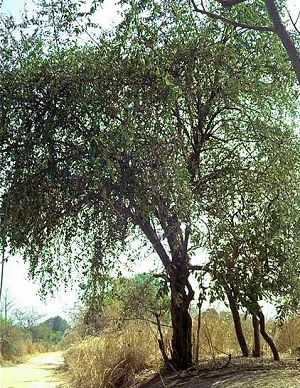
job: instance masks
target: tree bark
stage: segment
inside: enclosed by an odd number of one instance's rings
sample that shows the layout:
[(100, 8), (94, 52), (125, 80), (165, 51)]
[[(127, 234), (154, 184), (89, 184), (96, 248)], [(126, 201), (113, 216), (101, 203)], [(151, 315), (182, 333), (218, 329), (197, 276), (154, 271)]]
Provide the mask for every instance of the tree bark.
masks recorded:
[(270, 337), (266, 331), (265, 322), (265, 318), (263, 313), (261, 310), (257, 312), (257, 315), (259, 319), (260, 328), (260, 332), (265, 341), (267, 342), (271, 350), (273, 355), (273, 359), (276, 361), (279, 361), (280, 359), (279, 353), (274, 342), (271, 337)]
[(239, 312), (237, 304), (236, 299), (232, 290), (227, 288), (226, 292), (228, 299), (233, 318), (236, 335), (240, 346), (241, 351), (244, 357), (249, 357), (249, 352), (246, 340), (243, 331)]
[(259, 325), (259, 321), (256, 314), (252, 314), (253, 335), (253, 349), (252, 356), (255, 357), (261, 357), (261, 349), (260, 338)]

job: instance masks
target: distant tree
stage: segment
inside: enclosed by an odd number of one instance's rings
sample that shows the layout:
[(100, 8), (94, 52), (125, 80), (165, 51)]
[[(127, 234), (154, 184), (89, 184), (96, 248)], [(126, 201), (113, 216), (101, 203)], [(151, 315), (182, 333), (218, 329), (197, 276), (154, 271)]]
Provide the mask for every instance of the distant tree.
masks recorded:
[(34, 336), (34, 328), (39, 324), (41, 320), (44, 316), (44, 314), (40, 314), (36, 309), (32, 307), (33, 308), (19, 309), (14, 310), (14, 314), (13, 319), (14, 323), (25, 329), (30, 333), (33, 338)]
[(67, 322), (59, 316), (55, 316), (57, 317), (50, 318), (43, 322), (39, 324), (32, 327), (31, 329), (33, 341), (41, 341), (45, 343), (53, 344), (57, 344), (61, 341), (66, 330), (68, 326)]
[(57, 316), (48, 319), (42, 323), (43, 325), (48, 326), (51, 330), (55, 332), (60, 332), (62, 335), (65, 332), (68, 326), (68, 325), (67, 321), (59, 316)]
[(11, 318), (9, 313), (13, 308), (15, 306), (15, 302), (13, 298), (12, 298), (8, 289), (5, 289), (1, 299), (0, 310), (1, 318), (2, 316), (5, 320), (9, 320), (7, 319)]

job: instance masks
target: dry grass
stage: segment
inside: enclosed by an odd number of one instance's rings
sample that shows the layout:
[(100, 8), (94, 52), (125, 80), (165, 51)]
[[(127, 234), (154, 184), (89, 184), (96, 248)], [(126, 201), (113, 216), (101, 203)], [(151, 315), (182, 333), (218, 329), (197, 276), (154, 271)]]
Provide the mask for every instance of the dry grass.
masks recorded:
[(132, 382), (137, 374), (149, 368), (159, 368), (161, 365), (161, 359), (154, 331), (150, 324), (138, 322), (138, 323), (128, 325), (121, 330), (108, 330), (103, 332), (100, 336), (87, 338), (78, 344), (71, 347), (65, 352), (65, 360), (68, 366), (71, 386), (85, 388), (115, 388), (123, 386)]
[[(71, 387), (82, 388), (113, 388), (138, 386), (137, 381), (149, 376), (160, 369), (162, 365), (161, 355), (157, 345), (157, 335), (155, 326), (143, 321), (133, 321), (121, 329), (116, 326), (109, 327), (96, 337), (88, 337), (82, 340), (77, 336), (78, 342), (74, 344), (66, 351), (65, 358), (68, 367)], [(239, 356), (240, 350), (236, 339), (231, 316), (225, 313), (218, 314), (213, 311), (209, 311), (203, 315), (200, 342), (200, 353), (202, 366), (206, 359), (209, 365), (218, 365), (222, 356), (226, 359), (226, 355)], [(268, 329), (277, 343), (280, 351), (292, 353), (290, 349), (295, 350), (300, 344), (300, 317), (287, 323), (281, 329), (275, 329), (275, 325), (271, 322), (268, 323)], [(250, 320), (243, 320), (244, 331), (250, 351), (252, 347), (252, 326)], [(270, 357), (270, 353), (266, 344), (262, 340), (262, 348), (264, 357)], [(170, 345), (170, 332), (166, 331), (165, 344)], [(193, 334), (194, 342), (196, 337), (196, 322), (194, 322)], [(249, 359), (249, 365), (256, 365), (257, 361)]]
[(287, 322), (281, 327), (277, 330), (276, 335), (276, 341), (278, 348), (279, 352), (282, 352), (295, 355), (300, 356), (300, 321), (300, 317), (294, 317)]

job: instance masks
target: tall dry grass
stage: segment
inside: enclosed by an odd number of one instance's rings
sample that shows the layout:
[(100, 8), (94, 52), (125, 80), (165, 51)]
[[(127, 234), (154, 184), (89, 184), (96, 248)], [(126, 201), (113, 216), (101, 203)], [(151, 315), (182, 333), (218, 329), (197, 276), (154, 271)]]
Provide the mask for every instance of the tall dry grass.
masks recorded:
[[(213, 358), (230, 354), (233, 356), (240, 356), (241, 354), (240, 348), (236, 337), (233, 320), (231, 314), (228, 312), (222, 312), (218, 313), (215, 309), (204, 311), (201, 321), (200, 350), (200, 358)], [(253, 346), (253, 330), (251, 321), (249, 318), (241, 316), (243, 331), (251, 353)], [(267, 324), (267, 330), (276, 341), (277, 332), (275, 328), (274, 322), (270, 321)], [(265, 356), (271, 356), (270, 350), (267, 344), (261, 338), (261, 344), (262, 354)], [(193, 325), (193, 341), (194, 359), (195, 357), (197, 323), (195, 319)]]
[(294, 317), (289, 320), (282, 325), (284, 326), (279, 327), (276, 332), (276, 341), (278, 348), (279, 352), (284, 353), (291, 354), (299, 356), (300, 354), (300, 317)]
[[(113, 325), (106, 329), (98, 336), (89, 336), (82, 340), (78, 337), (78, 342), (69, 347), (65, 354), (65, 360), (69, 370), (70, 384), (72, 388), (118, 388), (132, 385), (136, 377), (145, 371), (158, 371), (162, 366), (162, 359), (157, 343), (157, 331), (155, 325), (142, 321), (131, 321), (120, 329), (117, 325)], [(241, 355), (232, 320), (230, 313), (218, 313), (212, 309), (203, 314), (202, 320), (200, 342), (200, 360), (214, 359), (220, 356), (228, 355), (237, 356)], [(268, 332), (272, 335), (281, 352), (287, 352), (300, 346), (300, 317), (288, 322), (280, 328), (276, 329), (273, 321), (267, 323)], [(250, 319), (243, 319), (244, 332), (250, 349), (252, 349), (252, 325)], [(164, 331), (167, 354), (170, 347), (171, 329)], [(262, 352), (264, 356), (272, 357), (267, 345), (262, 339)], [(196, 335), (196, 321), (194, 321), (193, 330), (194, 350)]]
[(154, 326), (146, 322), (136, 321), (124, 326), (121, 330), (116, 327), (103, 331), (98, 337), (88, 337), (79, 343), (72, 346), (65, 352), (65, 361), (68, 367), (71, 386), (85, 388), (102, 388), (106, 387), (115, 388), (127, 385), (130, 386), (136, 375), (142, 371), (155, 368), (159, 369), (162, 364), (155, 333)]

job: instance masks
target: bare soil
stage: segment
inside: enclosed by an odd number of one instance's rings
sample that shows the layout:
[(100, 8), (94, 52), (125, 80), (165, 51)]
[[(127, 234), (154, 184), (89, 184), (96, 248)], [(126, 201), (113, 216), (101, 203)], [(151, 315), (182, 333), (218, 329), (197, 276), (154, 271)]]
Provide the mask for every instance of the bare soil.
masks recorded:
[(37, 355), (30, 358), (26, 363), (8, 367), (2, 367), (0, 371), (0, 383), (1, 388), (52, 388), (60, 386), (62, 383), (60, 374), (56, 372), (63, 366), (63, 356), (61, 352), (55, 352), (51, 353), (46, 353)]
[(204, 364), (191, 371), (178, 373), (158, 374), (148, 381), (138, 385), (140, 388), (169, 388), (173, 387), (188, 388), (300, 388), (300, 363), (295, 359), (286, 360), (283, 362), (273, 362), (269, 360), (235, 359), (223, 369), (221, 362), (212, 369), (212, 365)]

